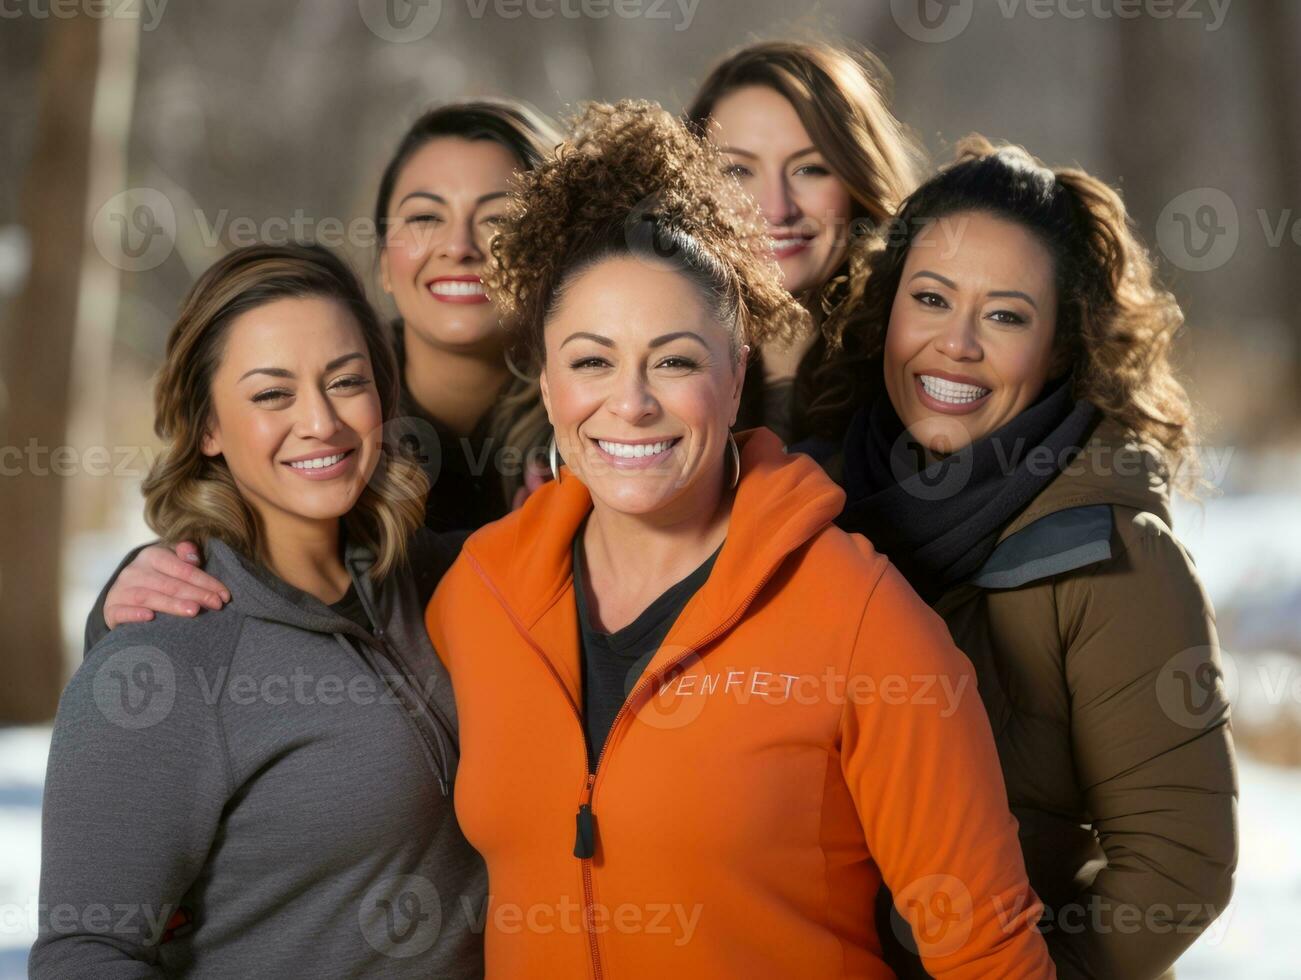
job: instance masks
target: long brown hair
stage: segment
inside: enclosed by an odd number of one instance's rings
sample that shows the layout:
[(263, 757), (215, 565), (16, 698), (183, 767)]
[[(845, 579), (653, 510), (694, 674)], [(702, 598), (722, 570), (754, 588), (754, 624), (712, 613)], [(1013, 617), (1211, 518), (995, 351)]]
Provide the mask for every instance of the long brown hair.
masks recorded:
[(1195, 426), (1191, 402), (1170, 361), (1172, 343), (1184, 321), (1176, 298), (1159, 284), (1153, 262), (1137, 236), (1120, 196), (1106, 183), (1077, 168), (1049, 169), (1019, 146), (997, 145), (975, 134), (959, 142), (955, 162), (941, 170), (909, 196), (894, 221), (874, 239), (856, 244), (851, 253), (847, 298), (822, 325), (826, 342), (840, 355), (818, 370), (820, 396), (809, 412), (840, 415), (880, 391), (883, 350), (892, 307), (912, 240), (927, 223), (965, 212), (985, 212), (1027, 228), (1053, 256), (1058, 300), (1052, 361), (1054, 377), (1069, 376), (1075, 398), (1091, 402), (1140, 441), (1154, 447), (1173, 485), (1191, 494), (1198, 485), (1198, 464), (1194, 450)]
[[(166, 443), (142, 486), (147, 524), (169, 545), (187, 539), (201, 544), (214, 537), (253, 560), (265, 562), (265, 532), (258, 514), (240, 492), (224, 458), (204, 455), (201, 447), (213, 413), (211, 387), (232, 322), (243, 313), (282, 298), (322, 297), (340, 303), (359, 324), (368, 351), (384, 420), (395, 416), (399, 394), (399, 381), (394, 351), (355, 274), (338, 258), (321, 246), (259, 244), (234, 250), (214, 263), (191, 288), (167, 340), (165, 361), (158, 375), (155, 391), (155, 432)], [(343, 523), (348, 537), (372, 549), (377, 558), (369, 574), (378, 581), (403, 561), (409, 537), (423, 522), (428, 479), (417, 465), (384, 447), (375, 473)]]
[[(868, 50), (843, 42), (782, 40), (752, 43), (725, 56), (706, 77), (684, 115), (695, 132), (704, 135), (716, 104), (738, 88), (755, 85), (773, 89), (790, 103), (819, 152), (850, 193), (852, 207), (847, 234), (851, 243), (887, 222), (918, 180), (925, 157), (920, 144), (890, 110), (891, 82), (887, 68)], [(796, 435), (815, 435), (834, 440), (842, 435), (849, 418), (825, 411), (814, 417), (806, 409), (816, 398), (817, 368), (835, 355), (819, 335), (795, 378), (793, 417)], [(843, 264), (823, 283), (799, 297), (817, 325), (844, 298), (847, 265)], [(747, 384), (757, 398), (762, 385)]]
[(715, 106), (723, 97), (740, 88), (755, 85), (775, 90), (791, 104), (816, 147), (837, 177), (845, 184), (853, 202), (853, 218), (866, 220), (873, 227), (887, 221), (917, 182), (922, 154), (917, 142), (889, 109), (890, 75), (882, 63), (869, 50), (829, 42), (770, 41), (748, 45), (726, 56), (710, 71), (687, 109), (686, 118), (696, 132), (703, 135)]
[[(404, 166), (419, 149), (436, 138), (451, 137), (495, 142), (515, 156), (519, 170), (526, 172), (537, 166), (552, 153), (563, 137), (550, 119), (522, 101), (496, 98), (482, 98), (446, 103), (424, 112), (409, 126), (384, 169), (377, 192), (374, 213), (381, 249), (387, 239), (388, 211), (394, 188)], [(513, 377), (490, 413), (488, 434), (492, 445), (515, 450), (522, 460), (541, 452), (551, 433), (541, 398), (537, 379), (508, 361)], [(522, 471), (501, 473), (503, 495), (508, 503), (524, 480)], [(402, 329), (399, 320), (393, 329)]]

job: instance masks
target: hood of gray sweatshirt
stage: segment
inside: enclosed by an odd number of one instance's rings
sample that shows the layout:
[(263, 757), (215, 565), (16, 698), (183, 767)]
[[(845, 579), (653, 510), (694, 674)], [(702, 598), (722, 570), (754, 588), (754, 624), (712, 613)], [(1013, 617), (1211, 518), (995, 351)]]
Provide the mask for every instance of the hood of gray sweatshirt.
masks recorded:
[(422, 616), (432, 590), (460, 543), (420, 529), (413, 538), (406, 567), (376, 584), (369, 577), (373, 553), (348, 543), (343, 556), (372, 630), (283, 581), (219, 540), (207, 542), (204, 568), (226, 585), (233, 599), (222, 610), (122, 626), (96, 642), (63, 694), (55, 725), (44, 797), (39, 935), (30, 957), (30, 976), (59, 978), (230, 977), (479, 977), (487, 873), (456, 825), (450, 792), (457, 758), (455, 706), (446, 674), (428, 639)]

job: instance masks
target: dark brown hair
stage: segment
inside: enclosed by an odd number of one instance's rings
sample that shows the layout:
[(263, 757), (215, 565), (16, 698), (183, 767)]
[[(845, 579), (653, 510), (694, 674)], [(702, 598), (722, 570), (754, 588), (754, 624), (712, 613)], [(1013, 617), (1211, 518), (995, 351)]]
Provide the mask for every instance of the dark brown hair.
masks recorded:
[[(416, 152), (432, 140), (447, 137), (495, 142), (513, 154), (521, 171), (533, 169), (552, 153), (562, 136), (551, 120), (523, 102), (505, 99), (475, 99), (448, 103), (426, 111), (410, 125), (386, 166), (379, 184), (374, 210), (381, 249), (387, 240), (389, 204), (402, 170)], [(489, 418), (489, 437), (493, 444), (518, 450), (521, 459), (544, 448), (550, 430), (536, 381), (511, 366), (513, 377), (501, 399), (494, 405)], [(523, 474), (510, 470), (500, 474), (504, 497), (508, 502), (523, 483)]]
[(822, 326), (829, 348), (842, 354), (819, 370), (821, 395), (809, 412), (842, 415), (846, 404), (860, 404), (880, 389), (884, 342), (907, 254), (916, 235), (927, 223), (966, 212), (986, 213), (1020, 225), (1036, 236), (1053, 256), (1058, 301), (1052, 361), (1054, 377), (1069, 376), (1075, 398), (1088, 401), (1157, 450), (1175, 483), (1187, 491), (1196, 485), (1197, 463), (1193, 450), (1194, 422), (1191, 403), (1170, 362), (1171, 345), (1184, 320), (1175, 297), (1159, 285), (1151, 258), (1136, 235), (1119, 195), (1103, 182), (1078, 169), (1049, 169), (1020, 147), (995, 144), (974, 134), (959, 143), (955, 162), (941, 170), (909, 196), (894, 221), (871, 241), (861, 243), (852, 250), (847, 298)]

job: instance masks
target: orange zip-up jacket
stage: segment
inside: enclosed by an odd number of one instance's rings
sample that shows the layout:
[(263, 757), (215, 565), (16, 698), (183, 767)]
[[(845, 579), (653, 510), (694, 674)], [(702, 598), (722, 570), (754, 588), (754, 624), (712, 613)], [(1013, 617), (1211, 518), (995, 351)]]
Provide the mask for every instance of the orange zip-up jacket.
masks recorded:
[[(770, 431), (742, 434), (742, 470), (725, 543), (705, 584), (689, 602), (618, 714), (591, 778), (582, 724), (580, 647), (570, 548), (591, 503), (587, 489), (568, 471), (535, 493), (522, 509), (472, 535), (426, 612), (431, 638), (451, 672), (459, 716), (461, 756), (454, 801), (465, 834), (488, 862), (490, 895), (484, 922), (488, 978), (613, 978), (882, 978), (894, 976), (881, 958), (872, 905), (884, 878), (912, 929), (929, 972), (944, 978), (1042, 978), (1056, 975), (1035, 924), (1042, 908), (1028, 883), (987, 718), (970, 667), (937, 617), (867, 540), (834, 527), (843, 492), (806, 456), (788, 456)], [(444, 914), (480, 914), (443, 895)]]

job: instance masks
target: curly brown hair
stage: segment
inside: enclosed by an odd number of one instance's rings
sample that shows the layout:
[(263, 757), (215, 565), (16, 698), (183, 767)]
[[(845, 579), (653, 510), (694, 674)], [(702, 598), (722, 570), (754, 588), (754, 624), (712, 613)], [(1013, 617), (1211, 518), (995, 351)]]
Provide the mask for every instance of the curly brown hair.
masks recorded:
[(1075, 398), (1088, 401), (1155, 450), (1173, 484), (1190, 495), (1197, 489), (1199, 468), (1194, 449), (1195, 425), (1190, 398), (1175, 374), (1170, 358), (1172, 344), (1184, 321), (1175, 297), (1159, 284), (1151, 257), (1137, 236), (1119, 194), (1104, 182), (1078, 169), (1049, 169), (1019, 146), (997, 145), (976, 134), (959, 141), (955, 160), (912, 193), (892, 223), (880, 233), (852, 245), (846, 298), (821, 325), (827, 345), (843, 354), (818, 369), (819, 396), (809, 414), (841, 417), (848, 405), (859, 406), (882, 390), (882, 355), (892, 307), (912, 240), (927, 223), (965, 212), (985, 212), (1021, 225), (1037, 236), (1054, 257), (1058, 303), (1051, 372), (1054, 378), (1069, 377)]
[(671, 264), (701, 286), (721, 320), (732, 327), (735, 346), (793, 340), (807, 325), (808, 314), (783, 287), (780, 272), (768, 250), (763, 222), (753, 203), (734, 179), (724, 174), (725, 163), (712, 145), (690, 132), (682, 122), (653, 102), (626, 99), (615, 104), (589, 103), (569, 122), (569, 136), (552, 157), (520, 176), (483, 280), (511, 324), (514, 354), (537, 370), (543, 363), (543, 327), (567, 283), (581, 271), (608, 257), (631, 254)]

